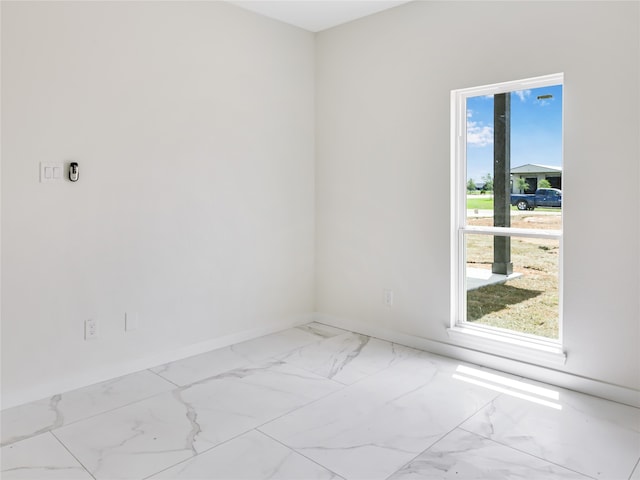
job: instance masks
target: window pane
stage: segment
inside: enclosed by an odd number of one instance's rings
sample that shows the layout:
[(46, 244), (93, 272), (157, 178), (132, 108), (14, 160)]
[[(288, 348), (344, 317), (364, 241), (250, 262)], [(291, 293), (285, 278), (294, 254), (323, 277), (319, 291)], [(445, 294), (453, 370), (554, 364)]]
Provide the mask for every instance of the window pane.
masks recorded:
[[(518, 228), (539, 228), (537, 220), (523, 221), (522, 216), (534, 212), (554, 214), (556, 223), (561, 221), (562, 193), (562, 85), (550, 86), (495, 95), (482, 95), (466, 99), (466, 141), (467, 222), (472, 225), (476, 222), (502, 227), (514, 226), (514, 222), (519, 223)], [(562, 229), (557, 224), (553, 229)]]
[(559, 338), (559, 293), (558, 289), (559, 267), (559, 239), (550, 239), (503, 237), (485, 235), (465, 234), (467, 307), (466, 321), (554, 339)]

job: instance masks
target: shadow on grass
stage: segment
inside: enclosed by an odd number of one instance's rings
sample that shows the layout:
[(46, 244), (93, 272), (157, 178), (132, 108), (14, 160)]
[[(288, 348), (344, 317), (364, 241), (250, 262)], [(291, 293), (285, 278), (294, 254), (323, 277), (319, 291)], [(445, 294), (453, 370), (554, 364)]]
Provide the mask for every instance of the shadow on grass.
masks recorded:
[(467, 292), (467, 321), (473, 321), (478, 320), (488, 314), (502, 310), (508, 307), (536, 297), (542, 294), (542, 291), (520, 288), (503, 284), (491, 285)]

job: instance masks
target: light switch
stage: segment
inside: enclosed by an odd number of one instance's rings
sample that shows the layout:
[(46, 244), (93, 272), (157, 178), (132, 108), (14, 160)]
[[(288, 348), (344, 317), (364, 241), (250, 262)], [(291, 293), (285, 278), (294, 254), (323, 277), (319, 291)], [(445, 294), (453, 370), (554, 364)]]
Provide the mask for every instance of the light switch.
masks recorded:
[(62, 182), (64, 175), (64, 164), (61, 162), (40, 162), (40, 183), (58, 182)]

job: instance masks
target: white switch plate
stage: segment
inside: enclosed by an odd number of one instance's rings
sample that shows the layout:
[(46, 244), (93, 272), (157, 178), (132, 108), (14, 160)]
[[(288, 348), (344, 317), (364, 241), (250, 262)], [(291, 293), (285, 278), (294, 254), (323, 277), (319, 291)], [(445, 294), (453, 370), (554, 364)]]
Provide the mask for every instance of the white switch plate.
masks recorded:
[(40, 183), (61, 182), (63, 181), (64, 173), (64, 163), (60, 162), (40, 162)]

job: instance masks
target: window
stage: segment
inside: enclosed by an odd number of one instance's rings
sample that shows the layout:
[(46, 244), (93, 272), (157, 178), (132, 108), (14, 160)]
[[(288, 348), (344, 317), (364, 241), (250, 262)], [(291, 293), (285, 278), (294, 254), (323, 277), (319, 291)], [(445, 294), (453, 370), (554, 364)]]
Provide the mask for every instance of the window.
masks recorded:
[[(531, 359), (564, 360), (561, 348), (562, 254), (562, 195), (560, 189), (535, 192), (546, 171), (557, 171), (562, 176), (562, 123), (563, 75), (558, 74), (531, 79), (452, 91), (452, 306), (451, 335), (464, 342), (480, 342), (486, 344), (486, 350), (494, 349), (504, 354), (505, 345), (509, 345), (514, 356)], [(483, 193), (468, 190), (467, 185), (484, 183)], [(512, 168), (519, 172), (541, 172), (536, 176), (512, 175)]]

